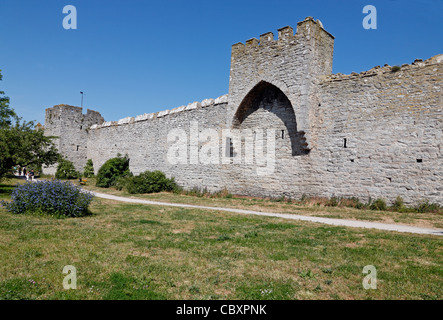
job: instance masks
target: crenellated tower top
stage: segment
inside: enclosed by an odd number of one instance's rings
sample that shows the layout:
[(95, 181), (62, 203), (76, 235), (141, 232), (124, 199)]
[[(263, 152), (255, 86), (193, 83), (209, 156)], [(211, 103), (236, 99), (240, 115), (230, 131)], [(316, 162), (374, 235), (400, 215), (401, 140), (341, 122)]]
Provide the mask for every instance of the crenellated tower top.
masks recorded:
[(244, 43), (237, 43), (232, 46), (229, 92), (228, 102), (233, 115), (251, 90), (261, 82), (265, 82), (273, 85), (280, 89), (287, 97), (291, 103), (297, 119), (298, 128), (306, 134), (307, 143), (310, 143), (310, 129), (311, 107), (316, 104), (315, 97), (316, 83), (321, 75), (328, 75), (332, 73), (332, 66), (334, 37), (324, 29), (323, 24), (318, 20), (314, 20), (311, 16), (298, 23), (296, 33), (292, 27), (288, 26), (278, 29), (278, 38), (274, 40), (274, 35), (271, 31), (263, 34), (258, 39), (254, 38), (248, 40)]

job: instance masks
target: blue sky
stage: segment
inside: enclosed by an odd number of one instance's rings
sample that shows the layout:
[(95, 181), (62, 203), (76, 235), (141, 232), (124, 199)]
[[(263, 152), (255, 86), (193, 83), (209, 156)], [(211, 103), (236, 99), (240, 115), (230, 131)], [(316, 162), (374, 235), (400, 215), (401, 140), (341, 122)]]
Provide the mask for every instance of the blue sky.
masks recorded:
[[(231, 45), (271, 31), (277, 36), (277, 29), (288, 25), (296, 28), (296, 24), (309, 15), (321, 20), (326, 30), (335, 36), (333, 73), (348, 73), (367, 70), (377, 65), (411, 63), (417, 58), (426, 59), (443, 52), (443, 0), (335, 0), (294, 0), (290, 1), (276, 0), (205, 0), (170, 1), (130, 0), (0, 0), (0, 68), (4, 77), (0, 87), (11, 99), (11, 105), (24, 120), (44, 122), (44, 109), (57, 104), (81, 105), (80, 91), (84, 91), (84, 107), (99, 111), (109, 121), (172, 108), (195, 101), (216, 97), (228, 93)], [(362, 27), (363, 7), (370, 4), (377, 8), (377, 30), (366, 30)], [(74, 5), (77, 10), (77, 30), (64, 30), (62, 23), (65, 16), (62, 12), (64, 5)]]

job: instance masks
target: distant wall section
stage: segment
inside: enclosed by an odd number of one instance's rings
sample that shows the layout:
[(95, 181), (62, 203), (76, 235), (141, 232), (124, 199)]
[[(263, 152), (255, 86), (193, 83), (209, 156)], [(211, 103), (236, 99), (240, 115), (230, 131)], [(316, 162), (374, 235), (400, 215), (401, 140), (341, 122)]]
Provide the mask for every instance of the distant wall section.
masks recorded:
[[(82, 172), (87, 160), (87, 150), (88, 133), (92, 124), (101, 124), (104, 120), (100, 113), (92, 110), (87, 109), (86, 115), (82, 113), (82, 108), (68, 105), (58, 105), (46, 109), (45, 118), (45, 135), (59, 137), (54, 141), (59, 151), (64, 157), (72, 162), (78, 171)], [(49, 174), (55, 174), (56, 169), (56, 165), (47, 168), (43, 168), (44, 173)]]

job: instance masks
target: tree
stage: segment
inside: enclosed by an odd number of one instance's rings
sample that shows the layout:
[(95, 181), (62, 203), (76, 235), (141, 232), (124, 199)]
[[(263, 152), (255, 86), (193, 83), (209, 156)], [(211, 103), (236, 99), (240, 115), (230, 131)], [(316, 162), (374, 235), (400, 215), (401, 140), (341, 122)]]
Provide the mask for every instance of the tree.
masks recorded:
[(51, 165), (57, 162), (60, 156), (57, 149), (52, 141), (52, 137), (45, 136), (43, 130), (35, 130), (33, 122), (25, 122), (21, 123), (17, 122), (15, 125), (0, 129), (0, 177), (3, 177), (14, 165), (27, 166), (34, 166), (39, 167), (43, 165)]
[[(54, 137), (45, 136), (43, 130), (36, 130), (33, 121), (29, 122), (23, 121), (17, 116), (13, 109), (9, 107), (9, 98), (4, 96), (4, 92), (0, 90), (0, 178), (4, 177), (11, 169), (14, 165), (27, 166), (34, 166), (39, 167), (43, 165), (51, 165), (57, 162), (60, 156), (53, 142)], [(0, 72), (0, 80), (3, 78)]]
[[(5, 92), (0, 90), (0, 128), (3, 128), (11, 125), (12, 124), (12, 120), (16, 119), (17, 117), (14, 111), (9, 106), (9, 101), (10, 101), (9, 97), (4, 96)], [(2, 79), (1, 69), (0, 68), (0, 82)]]
[(93, 163), (92, 159), (88, 159), (86, 164), (84, 168), (83, 176), (86, 178), (90, 178), (94, 176), (94, 172)]
[(72, 162), (66, 159), (61, 159), (58, 163), (57, 169), (55, 174), (55, 178), (58, 179), (74, 179), (78, 178), (80, 174), (77, 172)]

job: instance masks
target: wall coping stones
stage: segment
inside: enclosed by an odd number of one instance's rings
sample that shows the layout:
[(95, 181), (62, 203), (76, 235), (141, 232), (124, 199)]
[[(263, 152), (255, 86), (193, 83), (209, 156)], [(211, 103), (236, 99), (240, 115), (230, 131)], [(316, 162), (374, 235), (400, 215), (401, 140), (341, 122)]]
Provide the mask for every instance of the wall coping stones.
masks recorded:
[(157, 118), (163, 117), (168, 114), (169, 114), (169, 110), (170, 112), (169, 108), (168, 110), (164, 110), (157, 113)]
[(154, 115), (153, 113), (144, 113), (146, 114), (136, 116), (135, 118), (135, 122), (142, 121), (150, 119), (152, 119)]
[(116, 123), (119, 125), (126, 124), (131, 122), (131, 119), (133, 122), (134, 118), (132, 117), (128, 117), (121, 119)]
[(219, 97), (215, 99), (214, 104), (218, 105), (216, 104), (227, 103), (228, 101), (228, 95), (226, 94), (224, 95)]
[(196, 109), (200, 106), (200, 102), (195, 102), (191, 103), (187, 105), (185, 110), (191, 110)]
[(201, 106), (204, 107), (208, 107), (212, 105), (214, 105), (214, 99), (205, 99), (201, 102)]
[(172, 114), (182, 112), (184, 109), (185, 111), (186, 106), (182, 105), (182, 106), (175, 108), (169, 111), (171, 112), (168, 113)]
[(117, 121), (106, 121), (99, 125), (94, 125), (89, 128), (92, 129), (96, 129), (118, 125), (123, 125), (143, 121), (150, 120), (154, 118), (160, 118), (172, 114), (193, 110), (200, 108), (204, 108), (221, 104), (228, 103), (228, 93), (215, 99), (205, 99), (201, 102), (196, 101), (191, 103), (174, 108), (170, 110), (165, 110), (154, 113), (146, 113), (142, 115), (138, 115), (135, 117), (128, 117), (121, 119)]
[[(386, 64), (382, 67), (376, 66), (367, 71), (363, 71), (359, 73), (353, 72), (347, 75), (340, 73), (320, 76), (320, 80), (326, 82), (330, 82), (362, 78), (380, 75), (388, 73), (393, 73), (392, 66)], [(421, 59), (415, 59), (415, 61), (410, 64), (402, 64), (398, 71), (405, 71), (426, 66), (435, 64), (443, 62), (443, 54), (439, 54), (424, 61)]]

